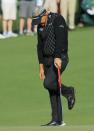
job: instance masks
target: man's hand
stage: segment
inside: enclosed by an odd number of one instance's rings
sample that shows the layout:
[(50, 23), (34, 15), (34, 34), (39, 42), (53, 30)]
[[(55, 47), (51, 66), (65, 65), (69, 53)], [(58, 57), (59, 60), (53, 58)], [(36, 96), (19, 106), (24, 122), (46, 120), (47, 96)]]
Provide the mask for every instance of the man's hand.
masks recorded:
[(54, 64), (57, 69), (59, 67), (61, 69), (62, 60), (59, 58), (55, 58), (54, 60)]
[(45, 79), (44, 68), (43, 64), (40, 64), (40, 70), (39, 75), (41, 80), (44, 80)]

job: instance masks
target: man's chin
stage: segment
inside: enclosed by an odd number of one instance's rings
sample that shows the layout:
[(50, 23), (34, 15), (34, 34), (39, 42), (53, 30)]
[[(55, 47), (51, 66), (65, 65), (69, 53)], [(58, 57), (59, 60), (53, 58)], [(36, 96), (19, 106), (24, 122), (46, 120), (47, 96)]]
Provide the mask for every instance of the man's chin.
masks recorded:
[(45, 23), (41, 23), (41, 24), (44, 28), (45, 24)]

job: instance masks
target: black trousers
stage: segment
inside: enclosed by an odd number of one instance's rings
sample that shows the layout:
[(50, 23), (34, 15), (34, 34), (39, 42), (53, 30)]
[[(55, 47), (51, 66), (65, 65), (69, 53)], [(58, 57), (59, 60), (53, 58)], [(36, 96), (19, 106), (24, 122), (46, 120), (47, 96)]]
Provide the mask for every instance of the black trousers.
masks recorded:
[[(63, 121), (62, 114), (62, 107), (60, 93), (60, 88), (58, 86), (58, 79), (57, 70), (54, 65), (52, 61), (51, 65), (49, 65), (45, 64), (45, 74), (44, 87), (48, 90), (50, 99), (51, 106), (52, 112), (52, 120), (54, 121), (61, 122)], [(62, 84), (61, 92), (63, 96), (64, 96), (66, 97), (69, 93), (70, 95), (71, 90), (70, 87), (66, 87), (66, 86)], [(68, 59), (66, 59), (62, 60), (61, 74), (63, 71), (64, 71), (68, 63)], [(48, 62), (49, 64), (49, 59)], [(47, 63), (47, 60), (46, 61)]]

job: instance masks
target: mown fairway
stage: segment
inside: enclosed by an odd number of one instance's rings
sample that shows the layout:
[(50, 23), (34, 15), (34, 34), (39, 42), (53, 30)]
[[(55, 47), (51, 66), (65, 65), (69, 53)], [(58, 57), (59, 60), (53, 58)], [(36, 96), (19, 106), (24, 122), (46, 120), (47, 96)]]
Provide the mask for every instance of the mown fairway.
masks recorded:
[[(39, 79), (39, 70), (36, 52), (36, 47), (37, 43), (36, 36), (32, 37), (27, 36), (23, 36), (21, 37), (8, 39), (4, 40), (0, 40), (0, 128), (1, 126), (0, 131), (7, 130), (1, 128), (4, 127), (39, 127), (42, 124), (44, 124), (50, 120), (50, 106), (47, 91), (43, 89), (42, 83)], [(64, 109), (64, 121), (65, 121), (67, 125), (66, 127), (62, 127), (66, 130), (70, 130), (71, 126), (74, 127), (71, 131), (78, 130), (76, 131), (81, 130), (78, 128), (85, 126), (85, 128), (82, 128), (82, 131), (85, 129), (87, 131), (88, 127), (86, 126), (92, 127), (88, 130), (92, 131), (90, 129), (94, 130), (94, 127), (90, 126), (94, 124), (94, 28), (90, 28), (76, 29), (78, 30), (71, 32), (69, 32), (69, 55), (70, 61), (67, 68), (62, 77), (62, 80), (65, 84), (74, 86), (76, 89), (76, 104), (73, 110), (69, 111), (67, 108), (67, 104), (65, 98), (62, 97), (62, 101)], [(23, 129), (18, 129), (18, 131), (24, 131), (25, 128), (21, 128)], [(61, 126), (59, 130), (57, 127), (58, 131), (62, 129), (61, 128)], [(8, 130), (13, 131), (12, 128)], [(28, 128), (28, 130), (26, 131), (32, 130), (30, 129)], [(55, 129), (51, 128), (51, 131)], [(34, 128), (31, 129), (35, 131)], [(17, 130), (15, 128), (14, 131)]]

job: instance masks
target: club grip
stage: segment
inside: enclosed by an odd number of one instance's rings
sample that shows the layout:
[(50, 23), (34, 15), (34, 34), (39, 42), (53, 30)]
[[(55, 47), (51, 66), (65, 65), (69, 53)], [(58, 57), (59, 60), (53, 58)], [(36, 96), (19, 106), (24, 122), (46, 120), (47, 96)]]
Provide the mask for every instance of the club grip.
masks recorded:
[(60, 68), (58, 66), (58, 83), (60, 89), (61, 87), (61, 77), (60, 72)]

